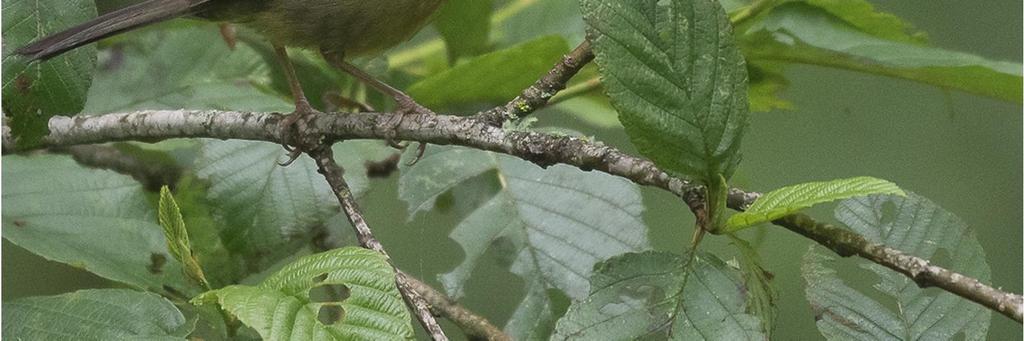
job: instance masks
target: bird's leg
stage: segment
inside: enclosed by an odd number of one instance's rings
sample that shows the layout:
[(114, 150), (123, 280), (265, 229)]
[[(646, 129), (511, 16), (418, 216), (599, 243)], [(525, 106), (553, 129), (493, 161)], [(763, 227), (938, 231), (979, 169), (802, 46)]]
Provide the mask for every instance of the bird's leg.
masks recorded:
[(392, 98), (397, 104), (399, 113), (426, 114), (435, 114), (431, 110), (426, 108), (419, 104), (407, 94), (377, 79), (371, 75), (361, 70), (355, 66), (345, 61), (342, 56), (336, 53), (323, 51), (322, 54), (327, 61), (333, 66), (351, 75), (363, 83)]
[(290, 60), (286, 49), (280, 45), (274, 44), (273, 47), (277, 58), (283, 69), (295, 102), (295, 110), (281, 122), (283, 134), (282, 135), (282, 143), (284, 147), (289, 153), (289, 159), (280, 165), (287, 166), (294, 162), (304, 152), (301, 148), (293, 148), (288, 145), (302, 145), (302, 142), (297, 143), (293, 143), (293, 132), (298, 132), (300, 136), (306, 128), (301, 124), (304, 118), (310, 115), (317, 113), (318, 111), (312, 107), (306, 97), (299, 81), (293, 65)]
[[(363, 83), (392, 98), (397, 103), (397, 114), (394, 120), (387, 125), (396, 131), (407, 114), (436, 115), (433, 111), (421, 105), (408, 95), (401, 91), (381, 81), (344, 60), (343, 56), (333, 52), (325, 51), (321, 51), (326, 61), (333, 66), (351, 75)], [(426, 145), (421, 143), (418, 149), (418, 156), (409, 164), (412, 165), (419, 161), (425, 150)], [(387, 142), (394, 147), (400, 146), (393, 141), (393, 138), (389, 138)]]

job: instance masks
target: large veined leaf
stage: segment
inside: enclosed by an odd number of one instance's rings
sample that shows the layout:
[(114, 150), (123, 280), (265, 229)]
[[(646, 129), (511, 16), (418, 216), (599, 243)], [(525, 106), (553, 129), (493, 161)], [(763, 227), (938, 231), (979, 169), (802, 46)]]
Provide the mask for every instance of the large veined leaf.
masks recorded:
[(545, 74), (570, 49), (563, 38), (555, 36), (546, 36), (502, 50), (479, 56), (439, 74), (424, 79), (408, 87), (408, 93), (423, 105), (434, 108), (443, 108), (447, 106), (494, 102), (499, 103), (508, 101)]
[(10, 340), (184, 340), (194, 327), (171, 302), (155, 294), (122, 289), (104, 289), (100, 290), (85, 290), (54, 296), (22, 298), (3, 303), (3, 338)]
[(718, 2), (713, 0), (675, 0), (667, 1), (645, 0), (583, 0), (584, 16), (592, 31), (595, 52), (606, 90), (620, 114), (620, 119), (631, 139), (641, 152), (664, 169), (709, 184), (718, 183), (720, 174), (729, 178), (741, 158), (738, 151), (743, 132), (748, 122), (747, 71), (744, 59), (735, 45), (729, 18)]
[(772, 281), (774, 276), (763, 267), (763, 262), (756, 249), (747, 242), (729, 233), (731, 242), (739, 252), (737, 261), (747, 292), (747, 312), (758, 317), (761, 322), (762, 331), (769, 341), (775, 329), (777, 317), (777, 303), (778, 293)]
[[(312, 160), (304, 156), (287, 167), (282, 167), (277, 164), (285, 159), (286, 151), (278, 144), (242, 141), (205, 141), (195, 163), (196, 175), (209, 183), (208, 194), (213, 212), (224, 219), (220, 236), (229, 251), (247, 256), (253, 268), (260, 269), (276, 261), (278, 257), (292, 252), (301, 244), (307, 243), (309, 239), (326, 220), (340, 211), (336, 199)], [(346, 178), (357, 195), (364, 193), (368, 185), (364, 164), (366, 160), (385, 159), (392, 151), (381, 142), (369, 141), (347, 141), (333, 146), (337, 161), (347, 170)]]
[[(215, 302), (246, 325), (253, 328), (266, 340), (401, 340), (413, 338), (413, 331), (409, 313), (395, 283), (395, 272), (384, 256), (372, 250), (349, 247), (303, 257), (286, 266), (256, 286), (231, 286), (205, 293), (193, 300), (200, 304)], [(340, 301), (317, 302), (311, 299), (310, 290), (324, 286), (340, 288), (348, 295)], [(323, 321), (326, 308), (336, 307), (341, 309), (339, 320), (328, 323)]]
[(643, 208), (638, 188), (630, 182), (601, 173), (587, 172), (568, 166), (553, 166), (545, 170), (520, 159), (461, 148), (431, 146), (417, 166), (403, 168), (400, 183), (400, 196), (409, 204), (411, 213), (430, 209), (438, 196), (481, 176), (492, 176), (500, 185), (497, 193), (479, 207), (471, 211), (450, 235), (461, 245), (466, 255), (462, 263), (440, 278), (447, 292), (457, 298), (463, 294), (463, 287), (480, 259), (489, 248), (503, 246), (500, 250), (514, 259), (511, 270), (526, 280), (528, 295), (506, 329), (515, 337), (543, 337), (545, 331), (536, 329), (550, 316), (550, 310), (543, 310), (548, 303), (545, 290), (558, 288), (571, 298), (578, 299), (587, 295), (589, 285), (587, 281), (594, 264), (616, 255), (648, 249), (645, 226), (640, 215)]
[(860, 196), (865, 196), (873, 194), (883, 194), (906, 195), (899, 187), (888, 181), (870, 177), (858, 177), (846, 179), (807, 183), (784, 187), (768, 193), (759, 198), (744, 212), (731, 216), (726, 224), (726, 231), (734, 231), (764, 222), (769, 222), (797, 212), (815, 205)]
[(563, 318), (559, 320), (553, 340), (616, 340), (639, 339), (704, 340), (764, 340), (759, 318), (746, 313), (746, 301), (744, 285), (737, 271), (710, 254), (698, 254), (690, 268), (684, 270), (685, 258), (672, 254), (655, 252), (622, 255), (600, 264), (591, 279), (591, 292), (588, 297), (573, 304)]
[[(907, 277), (876, 264), (868, 263), (861, 266), (878, 276), (879, 282), (872, 287), (887, 299), (880, 301), (873, 298), (880, 295), (869, 295), (846, 284), (829, 265), (835, 258), (814, 246), (806, 255), (802, 272), (807, 283), (806, 294), (818, 318), (817, 327), (828, 339), (855, 340), (949, 340), (961, 335), (968, 340), (984, 340), (989, 325), (991, 312), (986, 308), (950, 293), (936, 289), (923, 289)], [(940, 265), (986, 283), (991, 276), (984, 252), (973, 231), (955, 216), (922, 197), (911, 193), (906, 197), (882, 195), (845, 200), (836, 209), (836, 218), (851, 229), (868, 239), (934, 262)]]
[(47, 259), (73, 265), (109, 279), (145, 289), (160, 291), (166, 285), (181, 291), (187, 287), (179, 263), (169, 254), (164, 236), (141, 185), (129, 176), (105, 170), (87, 169), (76, 164), (70, 157), (48, 155), (31, 157), (7, 156), (3, 157), (3, 208), (2, 212), (3, 238)]
[(802, 3), (788, 3), (774, 9), (760, 22), (750, 28), (744, 39), (748, 59), (828, 66), (907, 79), (1018, 103), (1022, 96), (1021, 65), (1017, 63), (992, 61), (978, 56), (910, 43), (889, 40), (861, 31), (855, 26), (824, 9)]
[(95, 113), (119, 112), (136, 109), (210, 109), (290, 112), (294, 107), (288, 100), (263, 90), (271, 86), (271, 67), (257, 50), (246, 44), (240, 44), (233, 50), (226, 45), (215, 29), (201, 25), (175, 25), (169, 22), (156, 29), (130, 33), (120, 38), (123, 47), (108, 49), (103, 55), (104, 67), (97, 73), (94, 85), (90, 91), (86, 112)]
[(96, 60), (96, 49), (92, 46), (86, 46), (44, 62), (28, 63), (26, 59), (14, 54), (14, 50), (32, 41), (71, 27), (96, 16), (96, 9), (93, 0), (48, 0), (30, 1), (2, 0), (3, 28), (3, 71), (2, 104), (5, 115), (11, 118), (12, 133), (21, 147), (28, 147), (37, 144), (48, 132), (47, 123), (49, 118), (55, 115), (69, 115), (78, 113), (83, 109), (92, 79)]

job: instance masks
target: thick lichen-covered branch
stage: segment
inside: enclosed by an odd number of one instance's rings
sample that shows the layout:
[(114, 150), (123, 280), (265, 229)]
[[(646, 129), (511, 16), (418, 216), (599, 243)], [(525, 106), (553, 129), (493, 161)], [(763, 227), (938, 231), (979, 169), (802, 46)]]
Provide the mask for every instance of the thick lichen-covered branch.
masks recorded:
[[(308, 134), (323, 135), (326, 140), (368, 139), (394, 139), (444, 145), (456, 145), (513, 155), (543, 166), (566, 164), (586, 170), (597, 170), (628, 179), (638, 184), (661, 188), (681, 197), (702, 191), (701, 187), (682, 179), (671, 176), (647, 160), (630, 155), (603, 144), (585, 139), (532, 132), (508, 131), (471, 117), (440, 115), (407, 115), (399, 121), (392, 113), (363, 113), (359, 114), (318, 114), (310, 118)], [(50, 133), (43, 142), (50, 147), (132, 140), (153, 141), (174, 138), (240, 139), (281, 143), (281, 130), (279, 122), (283, 116), (273, 113), (174, 110), (170, 111), (144, 111), (96, 116), (55, 117), (50, 120)], [(928, 263), (924, 260), (883, 246), (858, 242), (857, 238), (839, 238), (850, 234), (819, 233), (812, 229), (820, 224), (792, 224), (784, 220), (776, 222), (795, 232), (808, 237), (844, 255), (858, 255), (913, 277), (919, 284), (938, 287), (1003, 313), (1021, 322), (1021, 296), (1005, 292), (934, 265), (928, 265), (932, 271), (922, 273), (909, 265)], [(730, 193), (729, 207), (742, 211), (758, 197), (757, 193), (733, 189)], [(882, 263), (887, 255), (902, 254), (900, 262)], [(964, 282), (978, 289), (964, 290)], [(388, 123), (400, 121), (398, 125)]]

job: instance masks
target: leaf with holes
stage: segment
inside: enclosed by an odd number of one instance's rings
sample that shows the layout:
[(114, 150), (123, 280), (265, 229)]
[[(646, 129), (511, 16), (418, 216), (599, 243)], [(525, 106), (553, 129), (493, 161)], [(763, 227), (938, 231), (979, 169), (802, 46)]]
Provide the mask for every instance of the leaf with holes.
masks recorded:
[(189, 291), (179, 263), (168, 251), (167, 244), (157, 220), (156, 213), (149, 203), (142, 185), (130, 177), (110, 171), (84, 168), (67, 156), (43, 155), (30, 157), (4, 156), (2, 169), (3, 207), (2, 214), (3, 238), (47, 259), (73, 265), (105, 278), (160, 293), (165, 285), (181, 291)]
[(557, 289), (574, 299), (581, 299), (588, 291), (588, 279), (594, 264), (619, 254), (647, 249), (646, 228), (641, 218), (643, 207), (639, 189), (631, 182), (602, 173), (582, 171), (576, 168), (560, 165), (542, 169), (523, 160), (491, 153), (460, 148), (431, 146), (420, 162), (414, 167), (403, 167), (400, 182), (400, 196), (410, 205), (410, 214), (430, 209), (438, 196), (482, 177), (487, 177), (499, 184), (492, 197), (470, 212), (450, 235), (461, 245), (466, 255), (462, 263), (440, 278), (447, 292), (454, 297), (462, 297), (465, 284), (487, 249), (496, 248), (512, 259), (511, 271), (526, 279), (530, 294), (514, 315), (522, 318), (513, 319), (516, 330), (508, 330), (516, 337), (535, 332), (543, 316), (550, 311), (525, 314), (526, 310), (539, 309), (547, 304), (546, 290)]
[(785, 187), (768, 193), (759, 198), (744, 212), (731, 216), (726, 223), (726, 232), (734, 232), (753, 225), (778, 219), (815, 205), (849, 198), (874, 194), (883, 194), (906, 195), (895, 183), (871, 177), (857, 177), (845, 179), (820, 182), (812, 182)]
[(3, 29), (2, 98), (3, 113), (11, 119), (10, 125), (18, 147), (35, 147), (48, 132), (47, 124), (50, 117), (57, 115), (71, 115), (79, 113), (84, 108), (96, 63), (96, 48), (90, 45), (82, 47), (48, 61), (29, 63), (26, 58), (15, 55), (14, 50), (36, 40), (94, 18), (96, 14), (95, 3), (90, 0), (46, 0), (26, 1), (2, 0)]
[(749, 116), (747, 89), (748, 76), (744, 59), (735, 45), (729, 17), (716, 0), (583, 0), (582, 6), (585, 19), (590, 27), (597, 63), (600, 67), (603, 83), (632, 141), (643, 154), (667, 171), (709, 184), (719, 182), (719, 173), (729, 179), (740, 160), (739, 147)]
[[(347, 247), (300, 258), (269, 277), (257, 286), (234, 285), (202, 294), (192, 301), (198, 304), (217, 303), (226, 311), (238, 317), (241, 322), (254, 329), (266, 340), (406, 340), (414, 336), (409, 313), (395, 283), (395, 273), (385, 256), (371, 250), (353, 247)], [(342, 292), (340, 301), (319, 302), (311, 298), (310, 291), (320, 287)], [(331, 316), (332, 308), (341, 309), (337, 316)]]
[(15, 340), (184, 340), (194, 328), (194, 321), (188, 321), (172, 303), (156, 294), (122, 289), (103, 289), (99, 290), (85, 290), (54, 296), (22, 298), (3, 302), (3, 339)]
[(552, 340), (610, 340), (655, 339), (684, 340), (766, 340), (759, 318), (746, 313), (747, 307), (744, 284), (737, 271), (711, 254), (699, 253), (689, 268), (684, 271), (684, 258), (673, 254), (658, 252), (648, 252), (636, 254), (628, 254), (608, 260), (598, 265), (591, 279), (591, 292), (585, 299), (575, 302), (558, 324)]
[[(989, 325), (991, 312), (986, 308), (948, 292), (922, 288), (905, 276), (873, 263), (861, 262), (861, 267), (876, 275), (879, 282), (871, 287), (870, 293), (852, 287), (844, 281), (830, 265), (836, 259), (818, 247), (812, 247), (805, 256), (802, 271), (807, 284), (806, 296), (815, 312), (819, 331), (828, 339), (841, 340), (857, 339), (862, 340), (894, 339), (909, 340), (949, 340), (953, 339), (984, 340)], [(957, 217), (924, 198), (910, 192), (907, 197), (882, 195), (846, 200), (835, 209), (837, 219), (872, 242), (883, 244), (984, 282), (990, 280), (990, 271), (982, 248), (973, 230)], [(877, 301), (878, 294), (885, 295), (886, 301)], [(897, 309), (890, 308), (887, 303), (896, 302)]]
[[(278, 144), (242, 141), (204, 141), (195, 165), (196, 177), (209, 182), (208, 195), (213, 213), (225, 220), (220, 235), (226, 248), (235, 254), (244, 255), (251, 268), (262, 269), (277, 261), (281, 256), (288, 255), (306, 243), (324, 224), (326, 220), (339, 212), (337, 200), (312, 160), (303, 156), (287, 167), (280, 167), (277, 162), (283, 161), (287, 152)], [(393, 152), (380, 141), (346, 141), (333, 147), (339, 163), (347, 170), (346, 177), (357, 196), (363, 194), (370, 183), (363, 168), (366, 160), (384, 160)]]

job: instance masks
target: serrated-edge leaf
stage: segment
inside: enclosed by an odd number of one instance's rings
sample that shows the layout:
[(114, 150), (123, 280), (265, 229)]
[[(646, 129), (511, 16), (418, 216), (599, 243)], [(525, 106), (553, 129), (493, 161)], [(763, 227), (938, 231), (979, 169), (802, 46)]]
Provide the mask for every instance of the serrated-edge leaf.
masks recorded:
[[(254, 328), (265, 340), (350, 340), (355, 339), (378, 340), (404, 340), (414, 337), (410, 315), (395, 283), (395, 273), (386, 257), (374, 251), (355, 247), (347, 247), (303, 257), (281, 269), (256, 286), (235, 285), (207, 292), (192, 301), (200, 304), (215, 301), (224, 309), (237, 317), (248, 326)], [(340, 302), (313, 302), (310, 298), (310, 290), (325, 285), (343, 286), (348, 289), (349, 296)], [(333, 305), (343, 309), (341, 320), (326, 326), (317, 319), (320, 309), (327, 305)]]
[(757, 250), (744, 240), (732, 234), (727, 234), (729, 238), (739, 252), (738, 262), (747, 290), (747, 312), (761, 319), (762, 330), (769, 341), (775, 329), (775, 323), (777, 319), (777, 303), (778, 293), (773, 281), (773, 277), (763, 266), (763, 261)]
[(101, 289), (97, 290), (83, 290), (55, 296), (31, 297), (3, 302), (3, 325), (2, 338), (8, 340), (160, 340), (184, 340), (194, 327), (170, 301), (155, 294), (123, 289)]
[(3, 73), (2, 105), (5, 116), (10, 116), (9, 127), (18, 147), (26, 148), (36, 146), (48, 132), (47, 122), (51, 116), (76, 114), (83, 110), (92, 80), (96, 62), (96, 48), (91, 45), (81, 47), (47, 61), (29, 62), (27, 58), (15, 54), (14, 50), (31, 42), (96, 17), (96, 6), (93, 0), (44, 0), (26, 1), (4, 0), (2, 5), (3, 23)]
[(163, 230), (168, 241), (169, 250), (180, 260), (184, 257), (189, 254), (191, 249), (185, 224), (179, 208), (170, 191), (167, 186), (163, 186), (160, 191), (160, 197), (158, 205), (158, 220)]
[(797, 212), (815, 205), (855, 197), (876, 194), (891, 194), (905, 196), (905, 192), (892, 182), (871, 177), (856, 177), (829, 181), (812, 182), (784, 187), (766, 194), (756, 200), (746, 211), (731, 216), (726, 223), (726, 230), (731, 232), (760, 223), (772, 221)]
[[(315, 164), (310, 158), (300, 158), (287, 168), (276, 165), (287, 153), (277, 144), (246, 141), (219, 141), (205, 140), (195, 163), (195, 172), (198, 178), (209, 182), (208, 197), (214, 213), (220, 215), (225, 220), (220, 235), (225, 247), (233, 253), (243, 255), (253, 268), (262, 269), (307, 243), (312, 234), (339, 211), (337, 200), (318, 172)], [(376, 141), (347, 141), (333, 146), (338, 162), (348, 170), (363, 167), (366, 160), (380, 160), (392, 153), (383, 143)], [(357, 196), (364, 194), (370, 184), (365, 172), (351, 172), (345, 175)]]
[(139, 288), (157, 291), (166, 286), (182, 291), (191, 291), (180, 274), (181, 264), (170, 255), (154, 209), (150, 204), (142, 185), (130, 177), (110, 171), (84, 168), (67, 156), (51, 155), (30, 156), (3, 156), (3, 208), (2, 212), (3, 238), (49, 260), (70, 264), (108, 279), (128, 284)]
[(712, 255), (702, 253), (697, 255), (691, 268), (683, 270), (684, 259), (677, 255), (660, 252), (647, 252), (622, 255), (598, 264), (592, 279), (592, 291), (588, 297), (574, 303), (564, 317), (558, 321), (554, 340), (629, 339), (661, 338), (675, 340), (764, 340), (759, 319), (746, 313), (746, 301), (743, 282), (734, 269)]
[(773, 9), (762, 21), (757, 23), (744, 35), (745, 51), (752, 61), (762, 60), (817, 65), (906, 79), (937, 86), (1019, 103), (1022, 97), (1021, 63), (997, 61), (972, 54), (884, 39), (859, 30), (824, 9), (801, 2), (790, 2)]
[(448, 294), (458, 298), (484, 253), (492, 249), (504, 250), (505, 256), (514, 259), (510, 270), (527, 282), (528, 297), (522, 301), (506, 330), (517, 336), (533, 338), (545, 336), (552, 313), (545, 291), (555, 289), (563, 291), (569, 298), (580, 299), (588, 292), (588, 279), (594, 264), (625, 252), (635, 252), (649, 248), (642, 212), (642, 196), (634, 183), (602, 173), (585, 172), (573, 167), (558, 165), (543, 169), (526, 161), (489, 152), (453, 147), (430, 146), (421, 162), (413, 167), (403, 166), (400, 182), (400, 194), (414, 212), (424, 208), (443, 193), (454, 190), (476, 191), (476, 187), (462, 187), (492, 183), (481, 181), (479, 177), (494, 174), (495, 194), (481, 198), (479, 205), (472, 208), (450, 235), (466, 253), (464, 260), (450, 272), (439, 276)]
[(914, 30), (913, 26), (893, 14), (877, 11), (870, 2), (863, 0), (792, 0), (804, 2), (823, 9), (840, 18), (851, 25), (864, 32), (884, 39), (912, 43), (920, 43), (924, 41), (923, 34)]
[(597, 63), (601, 71), (603, 83), (632, 141), (643, 154), (668, 171), (694, 179), (706, 184), (718, 180), (719, 173), (729, 179), (740, 160), (739, 147), (749, 116), (747, 89), (748, 76), (744, 58), (735, 44), (729, 18), (717, 0), (628, 1), (584, 0), (582, 6), (585, 20), (589, 23)]
[(161, 186), (160, 195), (158, 205), (158, 220), (163, 229), (164, 233), (169, 249), (174, 256), (184, 267), (185, 274), (207, 288), (210, 287), (202, 268), (192, 252), (192, 247), (183, 217), (179, 207), (168, 186)]
[[(818, 318), (817, 324), (819, 331), (829, 339), (850, 339), (871, 340), (882, 339), (943, 340), (958, 339), (961, 334), (968, 340), (984, 340), (987, 332), (992, 311), (951, 293), (921, 288), (910, 278), (875, 263), (861, 262), (860, 267), (876, 275), (879, 280), (869, 289), (894, 300), (881, 302), (876, 299), (877, 295), (867, 295), (864, 290), (856, 289), (846, 284), (829, 265), (836, 258), (820, 247), (812, 246), (805, 255), (802, 272), (807, 284), (806, 295)], [(906, 197), (891, 195), (876, 195), (845, 200), (834, 210), (837, 219), (872, 242), (886, 245), (945, 267), (984, 282), (988, 282), (991, 276), (984, 252), (973, 230), (957, 217), (919, 195), (908, 193)]]

